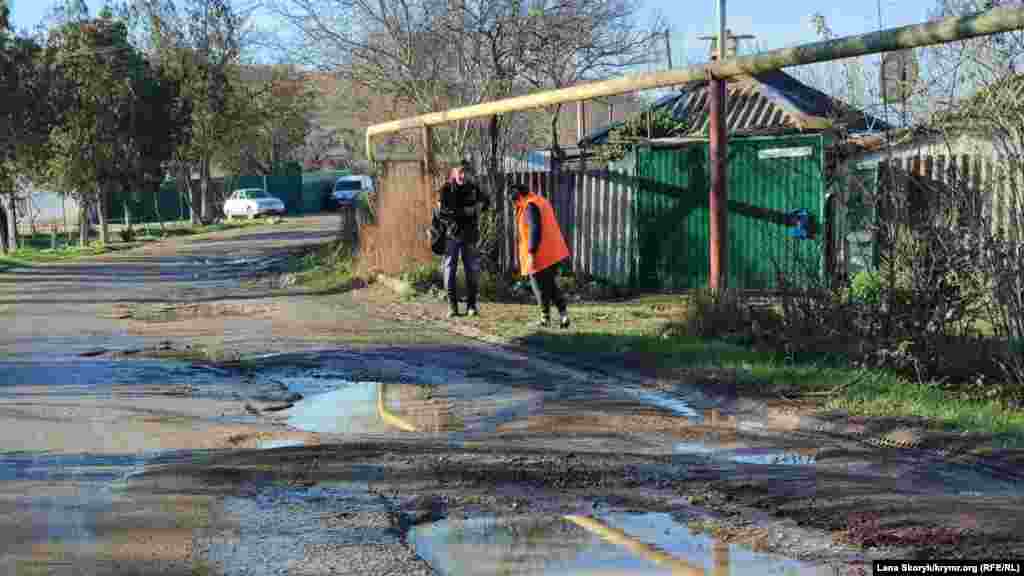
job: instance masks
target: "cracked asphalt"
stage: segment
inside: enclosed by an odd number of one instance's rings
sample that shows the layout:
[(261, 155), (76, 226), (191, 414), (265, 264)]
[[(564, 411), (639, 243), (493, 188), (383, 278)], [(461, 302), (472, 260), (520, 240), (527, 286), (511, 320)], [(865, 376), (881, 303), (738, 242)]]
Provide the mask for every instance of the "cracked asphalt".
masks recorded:
[[(289, 253), (331, 240), (339, 222), (330, 214), (170, 241), (87, 261), (14, 269), (0, 276), (0, 443), (0, 567), (15, 574), (526, 574), (554, 573), (869, 574), (872, 557), (1021, 557), (1024, 501), (1015, 469), (995, 471), (897, 448), (870, 446), (836, 435), (796, 430), (782, 417), (696, 389), (681, 395), (686, 383), (640, 382), (536, 360), (530, 354), (445, 330), (443, 324), (413, 314), (396, 319), (385, 288), (377, 285), (343, 294), (317, 295), (247, 281), (276, 271)], [(246, 363), (210, 363), (192, 353), (200, 347)]]

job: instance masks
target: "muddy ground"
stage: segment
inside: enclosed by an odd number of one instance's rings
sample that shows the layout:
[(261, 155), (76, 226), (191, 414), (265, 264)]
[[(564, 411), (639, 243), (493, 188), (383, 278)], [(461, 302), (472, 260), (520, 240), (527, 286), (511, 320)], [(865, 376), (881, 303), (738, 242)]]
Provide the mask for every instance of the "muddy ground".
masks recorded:
[(937, 456), (935, 452), (872, 445), (849, 435), (801, 430), (794, 423), (799, 414), (673, 382), (616, 377), (613, 373), (568, 367), (455, 330), (377, 285), (348, 293), (315, 295), (257, 280), (279, 273), (288, 253), (331, 239), (338, 221), (327, 215), (173, 241), (87, 261), (11, 270), (0, 277), (0, 465), (1, 565), (17, 574), (476, 574), (593, 571), (641, 573), (870, 573), (870, 558), (999, 558), (1023, 556), (1024, 501), (1014, 452), (982, 462)]

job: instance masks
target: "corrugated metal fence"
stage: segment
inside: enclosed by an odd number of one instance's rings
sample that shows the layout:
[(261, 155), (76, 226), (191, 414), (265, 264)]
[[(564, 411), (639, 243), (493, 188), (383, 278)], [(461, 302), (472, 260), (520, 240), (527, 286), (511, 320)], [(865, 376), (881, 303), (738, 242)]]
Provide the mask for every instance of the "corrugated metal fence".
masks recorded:
[[(636, 181), (624, 172), (602, 170), (582, 172), (519, 172), (506, 175), (506, 182), (527, 184), (534, 191), (546, 197), (551, 203), (570, 250), (572, 269), (576, 272), (601, 277), (622, 285), (630, 284), (637, 257), (632, 204), (636, 189)], [(506, 202), (505, 224), (507, 237), (513, 239), (513, 247), (517, 236), (514, 208)]]

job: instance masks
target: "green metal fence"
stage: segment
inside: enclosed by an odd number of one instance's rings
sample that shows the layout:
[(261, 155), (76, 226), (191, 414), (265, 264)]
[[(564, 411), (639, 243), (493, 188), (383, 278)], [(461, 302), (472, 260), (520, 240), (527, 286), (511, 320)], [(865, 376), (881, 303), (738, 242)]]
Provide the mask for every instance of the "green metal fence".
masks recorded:
[(298, 175), (244, 175), (225, 177), (225, 194), (229, 195), (234, 190), (245, 188), (259, 188), (280, 199), (285, 204), (286, 214), (295, 215), (314, 212), (319, 209), (307, 210), (307, 204), (303, 197), (302, 177)]
[[(766, 290), (778, 287), (778, 273), (820, 276), (824, 269), (824, 181), (823, 158), (824, 140), (821, 135), (736, 138), (729, 141), (728, 186), (728, 286), (741, 289)], [(638, 288), (652, 290), (681, 290), (707, 287), (710, 261), (709, 248), (709, 153), (707, 143), (697, 142), (671, 148), (649, 147), (638, 148), (636, 162), (637, 189), (633, 204), (638, 260), (632, 282)], [(809, 237), (801, 238), (791, 235), (797, 227), (793, 213), (798, 210), (807, 211)]]
[(158, 191), (149, 190), (143, 191), (115, 191), (111, 193), (110, 201), (107, 207), (107, 216), (109, 221), (121, 223), (125, 221), (126, 210), (130, 213), (131, 221), (135, 223), (152, 223), (160, 221), (184, 220), (189, 218), (189, 206), (187, 200), (179, 195), (175, 181), (169, 181), (161, 183)]

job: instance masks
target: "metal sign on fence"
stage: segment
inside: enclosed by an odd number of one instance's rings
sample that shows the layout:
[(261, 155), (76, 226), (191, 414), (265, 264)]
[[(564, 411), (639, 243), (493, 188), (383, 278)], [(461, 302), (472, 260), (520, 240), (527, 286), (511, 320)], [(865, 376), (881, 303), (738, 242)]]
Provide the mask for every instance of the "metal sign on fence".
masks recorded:
[(759, 150), (758, 155), (758, 159), (796, 158), (809, 156), (813, 154), (813, 147), (791, 147), (789, 148), (776, 148)]

